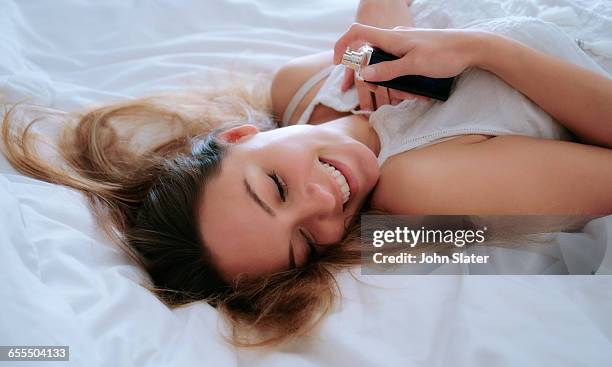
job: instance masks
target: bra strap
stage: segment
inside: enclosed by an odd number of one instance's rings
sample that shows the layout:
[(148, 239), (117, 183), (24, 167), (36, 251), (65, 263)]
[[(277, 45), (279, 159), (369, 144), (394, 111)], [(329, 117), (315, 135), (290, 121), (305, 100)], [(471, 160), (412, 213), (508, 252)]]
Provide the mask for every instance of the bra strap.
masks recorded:
[[(294, 95), (284, 111), (281, 122), (282, 126), (288, 126), (289, 120), (294, 113), (298, 105), (309, 91), (311, 90), (314, 85), (329, 75), (333, 69), (333, 65), (321, 70), (308, 79), (298, 90)], [(303, 112), (307, 112), (311, 108), (308, 108)], [(315, 103), (314, 98), (311, 103)], [(299, 120), (302, 120), (301, 116)]]

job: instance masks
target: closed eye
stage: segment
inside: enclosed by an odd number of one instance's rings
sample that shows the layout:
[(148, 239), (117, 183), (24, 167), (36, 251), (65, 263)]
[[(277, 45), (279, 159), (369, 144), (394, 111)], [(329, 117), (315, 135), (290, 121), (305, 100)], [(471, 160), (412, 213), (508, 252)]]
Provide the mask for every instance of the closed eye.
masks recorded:
[(278, 190), (281, 202), (285, 202), (287, 194), (288, 191), (287, 186), (281, 178), (273, 171), (267, 175), (273, 180)]

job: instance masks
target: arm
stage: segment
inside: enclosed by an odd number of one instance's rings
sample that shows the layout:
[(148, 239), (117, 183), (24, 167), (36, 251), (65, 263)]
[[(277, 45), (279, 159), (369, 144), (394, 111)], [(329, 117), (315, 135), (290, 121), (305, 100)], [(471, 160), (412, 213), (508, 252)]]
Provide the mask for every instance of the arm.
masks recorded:
[(612, 213), (612, 150), (604, 148), (562, 141), (546, 140), (520, 136), (500, 136), (479, 142), (468, 141), (469, 137), (462, 137), (421, 149), (403, 153), (389, 159), (382, 168), (381, 178), (373, 195), (372, 202), (374, 206), (394, 214), (593, 214)]
[(565, 62), (533, 49), (513, 40), (492, 34), (484, 34), (484, 46), (474, 51), (476, 56), (473, 64), (493, 73), (524, 94), (585, 142), (605, 146), (612, 148), (612, 79), (575, 65)]
[(399, 29), (390, 30), (380, 29), (355, 23), (337, 42), (335, 48), (334, 62), (339, 63), (345, 47), (358, 41), (368, 42), (400, 57), (398, 60), (387, 62), (364, 68), (362, 72), (366, 80), (375, 81), (388, 80), (401, 75), (423, 75), (433, 77), (448, 77), (457, 75), (470, 66), (480, 67), (494, 73), (527, 96), (585, 142), (612, 148), (612, 79), (554, 58), (507, 38), (482, 31), (466, 30)]
[(357, 9), (355, 19), (356, 22), (380, 28), (392, 28), (400, 26), (409, 27), (413, 26), (412, 17), (409, 8), (413, 0), (361, 0)]

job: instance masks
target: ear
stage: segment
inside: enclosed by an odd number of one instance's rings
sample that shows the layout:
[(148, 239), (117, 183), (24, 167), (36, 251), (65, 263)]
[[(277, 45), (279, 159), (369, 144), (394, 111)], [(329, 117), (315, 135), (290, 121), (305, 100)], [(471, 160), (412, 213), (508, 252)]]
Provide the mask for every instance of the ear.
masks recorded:
[(218, 137), (223, 140), (229, 143), (234, 143), (238, 142), (243, 139), (251, 136), (258, 133), (258, 129), (255, 125), (249, 124), (246, 124), (231, 128), (219, 134)]

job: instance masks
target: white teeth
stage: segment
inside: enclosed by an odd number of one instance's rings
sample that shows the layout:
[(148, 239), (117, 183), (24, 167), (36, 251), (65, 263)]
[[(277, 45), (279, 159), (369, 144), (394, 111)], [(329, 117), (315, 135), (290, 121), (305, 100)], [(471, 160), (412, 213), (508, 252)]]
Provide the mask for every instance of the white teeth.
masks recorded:
[(346, 179), (342, 173), (330, 164), (323, 162), (321, 162), (324, 167), (327, 171), (334, 179), (339, 186), (343, 195), (343, 204), (347, 202), (350, 196), (350, 188)]

